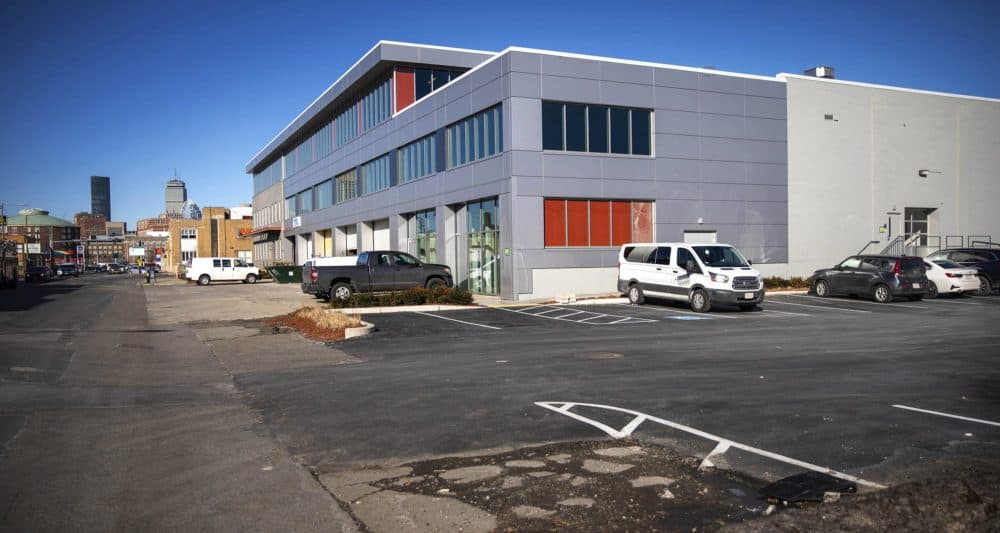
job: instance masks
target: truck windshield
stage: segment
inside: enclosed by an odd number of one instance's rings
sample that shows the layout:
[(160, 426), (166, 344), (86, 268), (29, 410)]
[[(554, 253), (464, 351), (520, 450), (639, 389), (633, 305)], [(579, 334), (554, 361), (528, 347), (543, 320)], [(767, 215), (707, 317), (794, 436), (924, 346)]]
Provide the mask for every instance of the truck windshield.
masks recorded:
[(694, 246), (693, 248), (704, 265), (712, 267), (745, 267), (749, 266), (745, 258), (734, 248), (726, 246)]

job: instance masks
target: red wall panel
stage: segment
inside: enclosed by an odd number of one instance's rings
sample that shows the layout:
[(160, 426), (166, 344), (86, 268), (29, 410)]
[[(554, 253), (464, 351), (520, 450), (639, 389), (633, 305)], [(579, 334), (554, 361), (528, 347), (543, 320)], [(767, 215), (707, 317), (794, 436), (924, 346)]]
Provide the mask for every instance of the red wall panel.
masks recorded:
[(590, 246), (609, 246), (611, 242), (610, 202), (602, 200), (592, 200), (590, 203)]
[(566, 245), (566, 225), (565, 200), (560, 199), (556, 200), (544, 199), (544, 221), (545, 247), (558, 247)]
[(651, 202), (632, 202), (632, 229), (633, 241), (638, 242), (650, 242), (653, 240), (652, 217), (652, 206)]
[(632, 240), (631, 233), (631, 202), (627, 201), (612, 201), (612, 244), (616, 246), (630, 242)]
[(588, 236), (589, 232), (588, 201), (584, 200), (567, 200), (567, 226), (568, 246), (588, 246), (589, 242)]
[(415, 100), (415, 77), (413, 69), (400, 67), (396, 69), (395, 76), (395, 86), (396, 104), (395, 111), (397, 112), (411, 105)]

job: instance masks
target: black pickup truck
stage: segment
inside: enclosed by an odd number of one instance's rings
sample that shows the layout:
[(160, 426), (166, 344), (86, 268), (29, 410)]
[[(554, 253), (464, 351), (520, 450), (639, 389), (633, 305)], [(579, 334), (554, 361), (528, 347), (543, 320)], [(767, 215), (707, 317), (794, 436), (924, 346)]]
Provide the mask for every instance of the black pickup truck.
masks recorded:
[(349, 298), (354, 292), (377, 292), (399, 290), (417, 287), (422, 288), (433, 288), (441, 286), (453, 287), (453, 280), (450, 268), (446, 265), (423, 263), (407, 253), (395, 251), (370, 251), (359, 254), (356, 258), (340, 258), (316, 259), (306, 262), (302, 271), (301, 292), (327, 299), (334, 297), (343, 300)]

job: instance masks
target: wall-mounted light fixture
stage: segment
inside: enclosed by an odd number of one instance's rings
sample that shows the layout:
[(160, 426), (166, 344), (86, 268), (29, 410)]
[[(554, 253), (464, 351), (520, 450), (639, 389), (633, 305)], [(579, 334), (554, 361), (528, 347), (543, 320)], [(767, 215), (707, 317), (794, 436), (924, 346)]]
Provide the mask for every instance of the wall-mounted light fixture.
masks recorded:
[(929, 177), (927, 176), (931, 173), (939, 174), (943, 173), (941, 171), (937, 171), (926, 169), (919, 169), (918, 172), (918, 176), (924, 178)]

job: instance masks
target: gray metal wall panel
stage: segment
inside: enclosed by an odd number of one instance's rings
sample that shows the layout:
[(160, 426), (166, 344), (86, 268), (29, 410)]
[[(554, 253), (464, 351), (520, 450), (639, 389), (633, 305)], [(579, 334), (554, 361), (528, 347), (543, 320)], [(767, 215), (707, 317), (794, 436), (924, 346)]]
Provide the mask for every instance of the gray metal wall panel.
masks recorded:
[(514, 97), (537, 98), (541, 98), (541, 75), (535, 74), (512, 72), (509, 77), (510, 83), (510, 95)]
[(546, 75), (542, 77), (542, 99), (589, 103), (599, 102), (600, 96), (600, 81), (590, 79), (572, 78)]
[[(539, 231), (537, 221), (544, 218), (543, 197), (518, 196), (514, 208), (517, 214), (514, 218), (514, 239), (519, 249), (544, 248), (544, 231)], [(518, 195), (523, 194), (520, 190), (520, 180), (518, 186)]]
[(665, 110), (661, 109), (655, 109), (655, 133), (663, 133), (687, 135), (698, 135), (700, 130), (699, 127), (699, 120), (700, 114), (695, 112)]
[(746, 96), (746, 111), (748, 116), (778, 119), (784, 121), (787, 116), (786, 99), (780, 99), (756, 97), (752, 96)]
[(743, 224), (745, 219), (745, 202), (741, 201), (709, 200), (702, 200), (703, 214), (703, 218), (709, 221), (713, 224)]
[(700, 101), (699, 92), (694, 90), (655, 86), (654, 89), (654, 105), (658, 110), (662, 109), (697, 112), (700, 108)]
[(691, 159), (699, 159), (699, 137), (688, 135), (660, 134), (655, 134), (656, 150), (657, 157)]
[(615, 179), (607, 179), (603, 181), (603, 192), (602, 197), (613, 198), (636, 200), (651, 200), (656, 198), (658, 188), (656, 182), (645, 180)]
[(699, 115), (699, 122), (700, 134), (704, 136), (715, 137), (722, 137), (734, 139), (739, 139), (744, 138), (747, 127), (745, 116), (725, 115), (719, 115), (704, 113), (699, 114)]
[(740, 94), (730, 94), (711, 92), (700, 92), (700, 111), (708, 113), (725, 114), (742, 115), (745, 110), (745, 97)]
[(778, 202), (749, 202), (745, 202), (746, 210), (746, 219), (740, 222), (747, 224), (788, 225), (788, 219), (787, 204)]
[[(657, 181), (655, 189), (655, 198), (658, 200), (701, 200), (702, 191), (702, 184), (694, 181)], [(667, 208), (658, 202), (656, 209)]]
[(513, 51), (506, 55), (509, 59), (509, 70), (512, 72), (519, 72), (539, 74), (541, 71), (541, 56), (537, 54)]
[(763, 118), (746, 117), (746, 130), (748, 139), (778, 141), (787, 141), (787, 131), (786, 122), (783, 120), (767, 119)]
[(746, 180), (746, 164), (742, 162), (716, 161), (700, 161), (701, 180), (705, 182), (720, 183), (744, 183)]
[(469, 95), (464, 95), (449, 103), (446, 108), (446, 116), (447, 124), (451, 124), (467, 117), (474, 111), (471, 105), (471, 99)]
[(516, 184), (516, 192), (519, 197), (529, 197), (536, 196), (540, 197), (544, 195), (544, 178), (532, 176), (515, 176)]
[(500, 156), (495, 156), (480, 161), (475, 164), (471, 165), (473, 172), (473, 179), (476, 184), (487, 183), (507, 178), (510, 174), (506, 171), (504, 157)]
[(745, 185), (746, 194), (745, 198), (749, 201), (776, 202), (787, 202), (788, 194), (787, 186), (783, 185)]
[(608, 81), (612, 81), (650, 86), (654, 84), (654, 67), (608, 62), (602, 62), (600, 65), (600, 79)]
[(600, 198), (604, 193), (603, 180), (599, 179), (583, 179), (571, 177), (566, 178), (552, 177), (546, 177), (544, 181), (544, 192), (545, 196), (583, 198), (583, 197)]
[(786, 164), (773, 164), (755, 163), (751, 162), (746, 164), (747, 174), (746, 182), (751, 184), (772, 185), (780, 185), (787, 186), (788, 182), (787, 176), (788, 170)]
[(762, 163), (787, 163), (787, 144), (783, 142), (755, 141), (746, 141), (746, 155), (747, 161)]
[(662, 157), (657, 157), (654, 164), (655, 175), (657, 180), (680, 181), (697, 181), (700, 175), (699, 160), (690, 157), (681, 159), (665, 157), (662, 153), (662, 144), (659, 143), (660, 135), (657, 136), (658, 146), (658, 154)]
[(518, 118), (519, 123), (529, 125), (529, 127), (510, 128), (505, 122), (505, 135), (510, 135), (510, 142), (504, 145), (511, 150), (531, 150), (536, 151), (540, 149), (542, 142), (540, 127), (530, 127), (531, 124), (541, 124), (541, 105), (540, 100), (511, 97), (508, 107), (510, 115)]
[(747, 150), (746, 141), (737, 139), (732, 139), (701, 137), (699, 145), (701, 159), (721, 161), (734, 161), (741, 162), (745, 160)]
[(468, 75), (470, 80), (470, 86), (473, 90), (499, 79), (502, 74), (500, 61), (492, 61), (475, 70)]
[(501, 80), (497, 78), (473, 91), (470, 97), (472, 111), (478, 111), (487, 108), (499, 102), (502, 98), (502, 89)]
[(643, 157), (607, 157), (602, 160), (603, 166), (603, 177), (606, 179), (639, 179), (652, 180), (654, 177), (654, 160)]
[(786, 87), (784, 83), (778, 83), (774, 81), (769, 81), (753, 79), (745, 79), (745, 94), (749, 96), (765, 97), (784, 100), (786, 97)]
[(745, 90), (745, 78), (728, 76), (705, 74), (701, 74), (699, 78), (699, 89), (705, 91), (728, 93), (743, 95)]
[(610, 81), (602, 81), (599, 86), (601, 99), (598, 103), (613, 105), (647, 108), (653, 108), (654, 102), (653, 87), (648, 85), (640, 85), (629, 83), (622, 83)]
[(597, 178), (601, 178), (602, 174), (601, 165), (593, 157), (586, 155), (575, 155), (555, 153), (544, 153), (542, 157), (543, 170), (546, 177)]
[(685, 89), (699, 89), (699, 74), (694, 72), (663, 68), (654, 68), (654, 84), (658, 86), (671, 87)]
[(542, 176), (542, 156), (540, 152), (533, 152), (521, 150), (511, 151), (511, 174), (517, 176)]
[(596, 80), (600, 79), (601, 65), (599, 61), (593, 60), (551, 55), (541, 55), (541, 73), (547, 76), (562, 76), (580, 78), (584, 78)]
[(744, 183), (706, 183), (702, 182), (702, 198), (709, 200), (738, 201), (742, 201), (746, 199), (746, 192)]
[(658, 199), (655, 210), (656, 223), (695, 223), (700, 216), (705, 216), (700, 201), (662, 199)]

